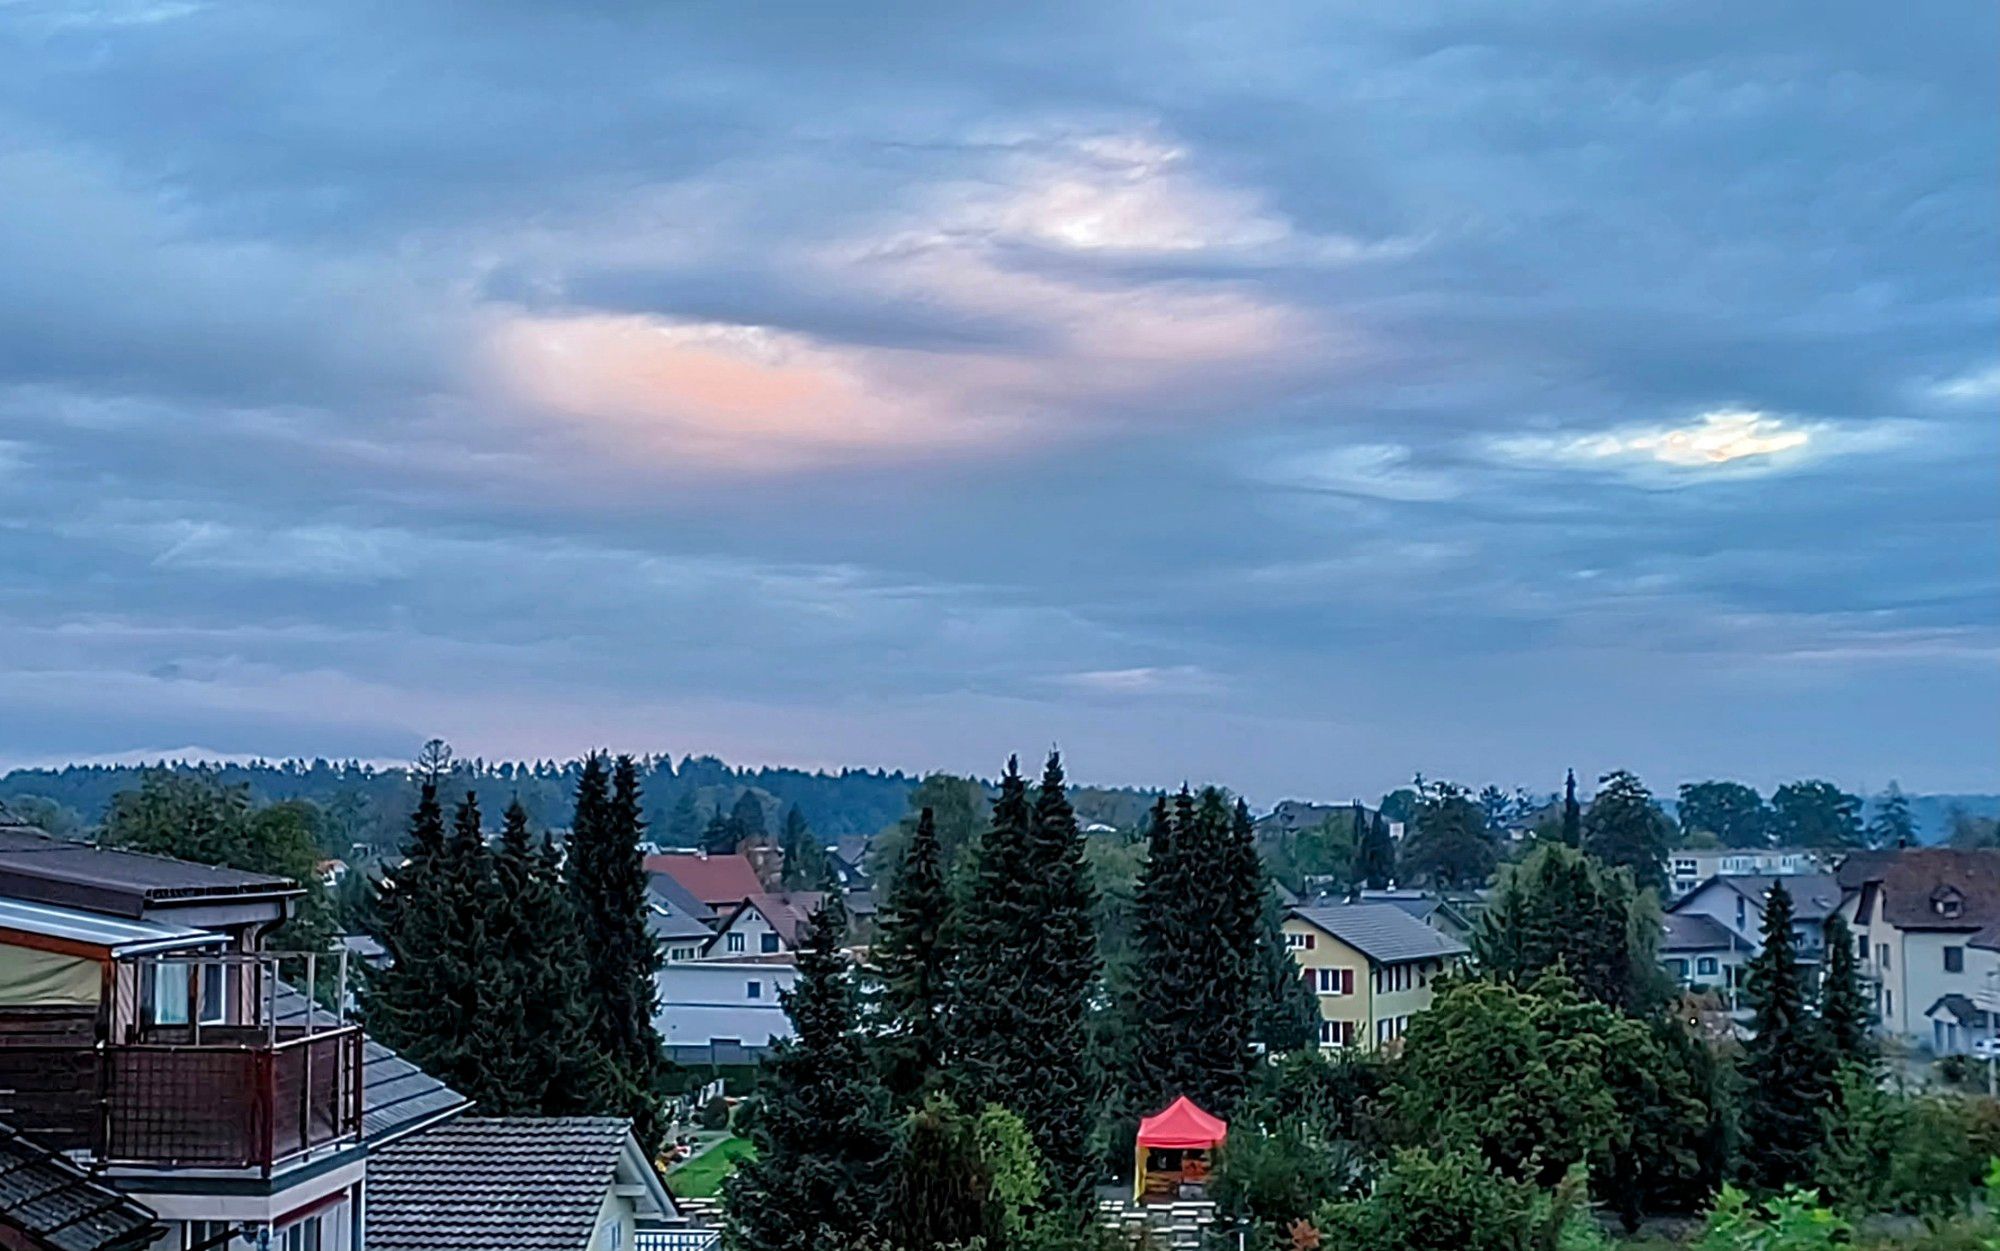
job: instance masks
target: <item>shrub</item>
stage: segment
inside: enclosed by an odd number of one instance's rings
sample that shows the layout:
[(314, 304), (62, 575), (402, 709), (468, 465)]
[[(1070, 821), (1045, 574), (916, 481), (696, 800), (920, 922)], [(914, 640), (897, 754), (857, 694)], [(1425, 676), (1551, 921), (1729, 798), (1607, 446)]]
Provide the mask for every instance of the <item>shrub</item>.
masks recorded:
[(712, 1096), (704, 1105), (699, 1115), (699, 1123), (702, 1128), (709, 1130), (721, 1130), (729, 1127), (731, 1106), (727, 1098), (721, 1095)]

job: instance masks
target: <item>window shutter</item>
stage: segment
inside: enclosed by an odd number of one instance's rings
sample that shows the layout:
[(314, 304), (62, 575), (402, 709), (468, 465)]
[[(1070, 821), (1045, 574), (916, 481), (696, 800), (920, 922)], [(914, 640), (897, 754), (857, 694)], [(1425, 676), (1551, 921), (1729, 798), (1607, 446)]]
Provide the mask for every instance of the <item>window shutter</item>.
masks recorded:
[(1305, 947), (1310, 950), (1316, 948), (1316, 935), (1309, 933), (1305, 935)]
[(1342, 969), (1341, 974), (1341, 994), (1350, 995), (1354, 994), (1354, 971), (1350, 969)]

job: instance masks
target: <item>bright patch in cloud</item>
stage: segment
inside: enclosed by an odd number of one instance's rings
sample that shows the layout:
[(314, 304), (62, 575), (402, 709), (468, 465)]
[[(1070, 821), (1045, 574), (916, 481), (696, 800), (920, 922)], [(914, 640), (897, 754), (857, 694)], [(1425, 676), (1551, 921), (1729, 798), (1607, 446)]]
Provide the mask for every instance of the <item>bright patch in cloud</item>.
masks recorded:
[(1506, 459), (1539, 464), (1661, 466), (1679, 469), (1713, 468), (1737, 462), (1772, 462), (1813, 447), (1823, 434), (1819, 428), (1799, 425), (1755, 411), (1719, 410), (1703, 414), (1697, 421), (1681, 427), (1631, 427), (1597, 434), (1573, 436), (1523, 435), (1491, 439), (1489, 449)]

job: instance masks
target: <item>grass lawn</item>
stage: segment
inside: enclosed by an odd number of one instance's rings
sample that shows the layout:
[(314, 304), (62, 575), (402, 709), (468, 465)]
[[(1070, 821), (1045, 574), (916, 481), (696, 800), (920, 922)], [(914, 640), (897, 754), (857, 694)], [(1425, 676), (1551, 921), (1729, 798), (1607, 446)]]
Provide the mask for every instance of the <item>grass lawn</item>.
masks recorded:
[(685, 1198), (711, 1198), (717, 1194), (722, 1181), (733, 1169), (738, 1160), (753, 1157), (755, 1153), (753, 1145), (745, 1138), (730, 1136), (668, 1175), (667, 1182), (672, 1195)]

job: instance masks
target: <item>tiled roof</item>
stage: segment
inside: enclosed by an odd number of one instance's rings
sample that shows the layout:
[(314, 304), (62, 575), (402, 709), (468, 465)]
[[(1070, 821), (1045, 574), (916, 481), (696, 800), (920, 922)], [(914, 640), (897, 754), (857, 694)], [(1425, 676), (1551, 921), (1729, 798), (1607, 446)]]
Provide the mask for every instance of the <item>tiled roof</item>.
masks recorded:
[(716, 919), (716, 907), (695, 897), (671, 875), (663, 872), (650, 872), (648, 876), (648, 888), (654, 903), (711, 926)]
[(1660, 950), (1667, 953), (1693, 951), (1728, 950), (1746, 945), (1736, 939), (1727, 928), (1707, 915), (1695, 913), (1669, 913), (1664, 918), (1664, 935)]
[(713, 907), (725, 907), (766, 889), (748, 858), (741, 854), (711, 855), (696, 853), (676, 853), (647, 856), (644, 860), (644, 870), (650, 874), (666, 874), (698, 900)]
[[(1823, 921), (1839, 907), (1843, 895), (1837, 879), (1833, 874), (1812, 873), (1776, 875), (1719, 875), (1702, 884), (1719, 883), (1745, 897), (1761, 909), (1773, 885), (1781, 882), (1792, 899), (1795, 920), (1808, 922)], [(1678, 910), (1702, 890), (1701, 886), (1673, 906)]]
[[(1983, 930), (2000, 922), (2000, 851), (1944, 848), (1922, 848), (1851, 855), (1840, 868), (1841, 881), (1855, 889), (1877, 888), (1883, 919), (1901, 929)], [(1940, 910), (1940, 901), (1949, 901), (1957, 908), (1954, 916)]]
[(629, 1122), (618, 1118), (578, 1117), (570, 1118), (462, 1118), (370, 1155), (368, 1185), (368, 1241), (371, 1251), (585, 1251), (629, 1136)]
[(667, 942), (678, 940), (697, 939), (705, 942), (714, 936), (714, 931), (711, 927), (679, 910), (671, 910), (660, 907), (656, 904), (648, 909), (647, 920), (648, 929), (656, 939)]
[(300, 894), (303, 889), (285, 878), (193, 863), (164, 856), (98, 847), (49, 835), (38, 828), (24, 825), (0, 825), (0, 892), (12, 898), (138, 917), (150, 906), (173, 900), (201, 900)]
[(1943, 996), (1933, 1003), (1925, 1013), (1925, 1017), (1936, 1017), (1942, 1012), (1948, 1014), (1963, 1027), (1970, 1029), (1984, 1029), (1987, 1023), (1987, 1013), (1979, 1008), (1969, 997), (1958, 993), (1952, 993)]
[[(363, 1040), (363, 1140), (374, 1146), (385, 1144), (469, 1105), (469, 1099), (372, 1038)], [(304, 996), (293, 988), (281, 984), (276, 994), (275, 1017), (280, 1025), (301, 1023), (309, 1004)], [(310, 1009), (316, 1023), (331, 1025), (338, 1023), (332, 1015), (315, 1006)]]
[(1355, 903), (1295, 908), (1291, 912), (1362, 952), (1373, 962), (1388, 964), (1449, 957), (1466, 953), (1467, 948), (1389, 903)]
[[(152, 1245), (162, 1229), (153, 1212), (120, 1192), (93, 1179), (65, 1157), (25, 1139), (10, 1127), (0, 1125), (0, 1226), (27, 1234), (36, 1246), (46, 1246), (61, 1251), (135, 1251)], [(0, 1238), (0, 1244), (13, 1245), (12, 1239)]]

